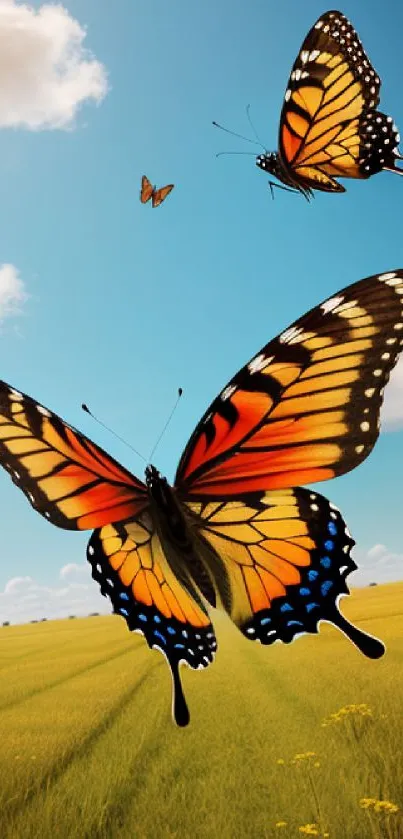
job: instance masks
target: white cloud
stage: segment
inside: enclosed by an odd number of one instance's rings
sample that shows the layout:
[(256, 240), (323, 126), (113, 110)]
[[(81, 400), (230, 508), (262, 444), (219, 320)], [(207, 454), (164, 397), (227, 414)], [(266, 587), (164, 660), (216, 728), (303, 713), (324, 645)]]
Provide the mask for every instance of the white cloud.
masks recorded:
[(60, 572), (60, 578), (64, 580), (69, 580), (78, 582), (84, 579), (88, 581), (89, 573), (89, 567), (86, 565), (79, 565), (75, 563), (70, 563), (63, 567)]
[(385, 389), (384, 402), (381, 411), (382, 430), (392, 431), (396, 431), (403, 428), (403, 358), (400, 358), (396, 366), (393, 370), (388, 384)]
[(43, 4), (38, 8), (11, 0), (0, 0), (0, 127), (23, 127), (31, 130), (68, 128), (73, 124), (79, 105), (90, 99), (100, 102), (105, 96), (108, 88), (106, 69), (83, 45), (87, 32), (69, 13), (62, 5)]
[(6, 263), (0, 266), (0, 321), (6, 318), (20, 313), (22, 304), (29, 298), (23, 282), (16, 267), (11, 264)]
[(91, 577), (91, 570), (89, 565), (78, 565), (72, 563), (63, 567), (59, 573), (61, 584), (52, 586), (43, 586), (30, 577), (15, 577), (9, 580), (0, 594), (0, 626), (3, 621), (9, 621), (13, 624), (20, 623), (25, 623), (31, 620), (39, 620), (45, 617), (49, 619), (64, 617), (71, 615), (87, 615), (93, 612), (108, 614), (113, 610), (108, 598), (103, 597), (100, 593), (98, 585)]
[(403, 580), (403, 555), (389, 551), (385, 545), (377, 544), (367, 551), (354, 548), (352, 553), (352, 557), (358, 566), (358, 570), (350, 577), (351, 585), (358, 586), (368, 585), (370, 582), (383, 583)]

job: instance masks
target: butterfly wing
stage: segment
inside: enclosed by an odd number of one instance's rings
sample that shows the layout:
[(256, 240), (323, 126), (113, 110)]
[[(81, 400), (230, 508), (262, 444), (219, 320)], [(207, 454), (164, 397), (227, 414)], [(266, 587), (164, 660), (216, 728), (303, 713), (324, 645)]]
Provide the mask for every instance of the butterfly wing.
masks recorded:
[(186, 570), (182, 569), (180, 582), (169, 565), (149, 512), (145, 511), (137, 518), (125, 523), (104, 526), (93, 533), (88, 546), (87, 557), (92, 566), (92, 577), (100, 583), (102, 593), (110, 597), (115, 612), (124, 617), (130, 630), (139, 631), (144, 635), (149, 646), (157, 648), (164, 654), (170, 667), (173, 679), (173, 713), (175, 721), (180, 725), (185, 725), (190, 720), (179, 677), (179, 664), (183, 662), (195, 669), (207, 666), (212, 661), (217, 646), (213, 630), (205, 608)]
[(175, 185), (171, 184), (154, 191), (152, 198), (152, 206), (155, 207), (159, 206), (165, 199), (167, 197), (174, 187)]
[(4, 382), (0, 382), (0, 463), (9, 473), (13, 481), (25, 494), (33, 507), (53, 524), (66, 529), (91, 529), (113, 521), (129, 518), (142, 510), (148, 502), (147, 487), (100, 448), (61, 419), (28, 396), (12, 388)]
[(154, 191), (154, 187), (153, 186), (147, 177), (143, 175), (141, 184), (140, 199), (142, 203), (148, 202), (153, 195)]
[(279, 156), (286, 170), (296, 182), (300, 181), (306, 186), (329, 192), (343, 192), (345, 188), (335, 181), (334, 177), (366, 178), (384, 168), (395, 168), (399, 136), (391, 118), (374, 110), (379, 102), (380, 80), (370, 62), (352, 25), (339, 11), (329, 11), (318, 20), (306, 37), (292, 70), (281, 115), (279, 135)]
[(302, 488), (286, 490), (249, 494), (235, 501), (211, 500), (200, 502), (185, 500), (184, 505), (191, 516), (191, 525), (207, 546), (207, 551), (213, 551), (220, 570), (220, 577), (228, 580), (228, 592), (221, 600), (233, 621), (247, 637), (267, 645), (279, 640), (288, 643), (301, 633), (317, 633), (320, 620), (331, 622), (344, 632), (367, 656), (376, 658), (383, 654), (384, 648), (380, 642), (348, 623), (338, 610), (339, 595), (349, 594), (345, 579), (356, 566), (349, 554), (354, 543), (338, 510), (322, 496)]
[(309, 312), (267, 345), (236, 375), (208, 409), (185, 448), (174, 482), (185, 497), (230, 499), (249, 492), (285, 488), (331, 478), (353, 469), (368, 456), (376, 441), (379, 431), (379, 414), (384, 388), (402, 347), (403, 335), (403, 269), (368, 278), (346, 288)]

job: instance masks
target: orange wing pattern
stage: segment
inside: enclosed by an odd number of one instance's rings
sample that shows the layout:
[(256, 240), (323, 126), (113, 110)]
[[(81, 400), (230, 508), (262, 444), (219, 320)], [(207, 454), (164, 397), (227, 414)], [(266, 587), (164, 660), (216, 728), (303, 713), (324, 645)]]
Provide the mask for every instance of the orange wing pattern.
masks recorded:
[(206, 667), (213, 659), (217, 645), (212, 627), (204, 606), (185, 568), (180, 570), (180, 583), (169, 565), (149, 512), (143, 512), (138, 518), (123, 524), (107, 525), (93, 533), (87, 549), (87, 557), (92, 566), (92, 577), (100, 583), (102, 593), (111, 599), (115, 612), (124, 617), (130, 630), (139, 631), (144, 635), (150, 647), (157, 647), (166, 657), (172, 672), (174, 689), (173, 708), (174, 718), (179, 725), (186, 725), (190, 719), (179, 679), (179, 663), (184, 662), (193, 668)]
[(25, 494), (33, 507), (55, 525), (68, 529), (91, 529), (113, 521), (126, 519), (135, 515), (148, 504), (146, 487), (100, 448), (30, 397), (15, 390), (4, 382), (0, 382), (0, 463), (9, 473), (13, 481)]
[(163, 202), (167, 196), (172, 190), (175, 186), (172, 184), (166, 186), (154, 191), (152, 198), (152, 206), (155, 207), (159, 206)]
[(338, 510), (321, 495), (299, 488), (249, 495), (231, 502), (219, 500), (202, 502), (186, 501), (185, 506), (191, 515), (191, 523), (223, 567), (220, 576), (228, 580), (229, 588), (222, 602), (232, 619), (250, 639), (270, 644), (277, 640), (288, 643), (298, 634), (318, 631), (318, 622), (324, 619), (336, 625), (368, 656), (378, 658), (385, 650), (380, 642), (349, 624), (339, 612), (337, 604), (340, 595), (348, 593), (346, 578), (356, 567), (350, 556), (350, 551), (354, 543)]
[(142, 203), (148, 202), (152, 196), (154, 191), (154, 188), (148, 178), (144, 175), (142, 178), (140, 195), (140, 199)]
[(165, 199), (175, 186), (172, 184), (168, 185), (156, 190), (146, 176), (143, 176), (142, 179), (140, 195), (140, 199), (142, 203), (147, 203), (152, 197), (152, 206), (155, 207), (159, 206)]
[(372, 450), (379, 433), (379, 414), (383, 391), (401, 348), (403, 337), (403, 315), (402, 310), (403, 274), (402, 270), (368, 278), (348, 287), (312, 310), (262, 349), (258, 355), (236, 375), (209, 408), (190, 439), (179, 464), (176, 481), (181, 494), (189, 496), (229, 498), (250, 492), (284, 488), (331, 478), (355, 468)]
[(281, 115), (279, 135), (279, 156), (285, 168), (297, 182), (301, 181), (307, 187), (333, 192), (345, 190), (333, 177), (367, 178), (384, 168), (391, 168), (398, 172), (395, 166), (399, 136), (391, 118), (374, 110), (379, 102), (380, 80), (371, 64), (351, 23), (338, 11), (330, 11), (321, 17), (306, 37), (292, 70)]

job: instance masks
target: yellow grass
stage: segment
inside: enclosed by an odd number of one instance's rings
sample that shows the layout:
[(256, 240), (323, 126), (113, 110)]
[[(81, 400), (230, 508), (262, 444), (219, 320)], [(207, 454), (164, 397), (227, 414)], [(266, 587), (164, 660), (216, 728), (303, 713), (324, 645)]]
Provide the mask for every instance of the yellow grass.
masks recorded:
[(403, 583), (356, 591), (342, 604), (347, 616), (387, 643), (387, 654), (379, 661), (367, 661), (336, 630), (323, 626), (319, 637), (304, 637), (290, 646), (261, 647), (240, 636), (224, 617), (216, 616), (219, 653), (215, 664), (204, 672), (185, 670), (183, 680), (191, 714), (191, 726), (180, 731), (170, 721), (170, 675), (161, 654), (149, 651), (141, 637), (129, 634), (123, 621), (116, 617), (78, 619), (0, 629), (0, 839), (104, 839), (194, 839), (255, 839), (321, 836), (333, 839), (398, 839), (403, 836), (403, 728)]

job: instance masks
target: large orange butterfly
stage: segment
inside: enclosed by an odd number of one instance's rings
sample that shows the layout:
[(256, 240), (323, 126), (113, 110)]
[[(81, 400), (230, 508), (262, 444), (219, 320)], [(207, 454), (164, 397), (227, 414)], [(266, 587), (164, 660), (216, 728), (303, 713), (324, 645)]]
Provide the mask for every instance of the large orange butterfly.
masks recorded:
[(140, 199), (142, 203), (146, 203), (152, 198), (152, 207), (157, 207), (162, 203), (175, 186), (173, 184), (167, 185), (157, 190), (151, 183), (148, 178), (144, 175), (142, 179), (140, 195)]
[(339, 596), (349, 593), (345, 578), (357, 567), (349, 554), (354, 543), (338, 510), (316, 491), (298, 486), (332, 478), (353, 469), (369, 455), (378, 437), (382, 393), (403, 344), (403, 269), (375, 276), (351, 285), (306, 314), (268, 344), (225, 386), (198, 424), (181, 457), (173, 488), (152, 465), (147, 467), (144, 484), (83, 435), (34, 400), (0, 382), (0, 461), (35, 509), (55, 525), (68, 529), (94, 529), (86, 553), (95, 579), (130, 629), (143, 633), (148, 644), (165, 654), (173, 676), (173, 714), (179, 726), (190, 720), (178, 673), (181, 661), (196, 669), (211, 664), (217, 646), (207, 607), (220, 605), (248, 638), (268, 645), (277, 640), (288, 643), (301, 633), (316, 633), (322, 619), (336, 625), (366, 655), (375, 659), (385, 652), (381, 642), (350, 624), (338, 611)]
[(398, 151), (399, 135), (391, 117), (377, 111), (381, 81), (371, 64), (353, 27), (344, 15), (337, 11), (329, 11), (319, 18), (307, 36), (292, 69), (281, 114), (278, 151), (259, 155), (256, 160), (257, 166), (273, 175), (286, 185), (300, 191), (309, 199), (313, 190), (332, 192), (345, 192), (344, 188), (335, 178), (352, 178), (365, 179), (384, 169), (403, 175), (395, 161), (402, 158)]

